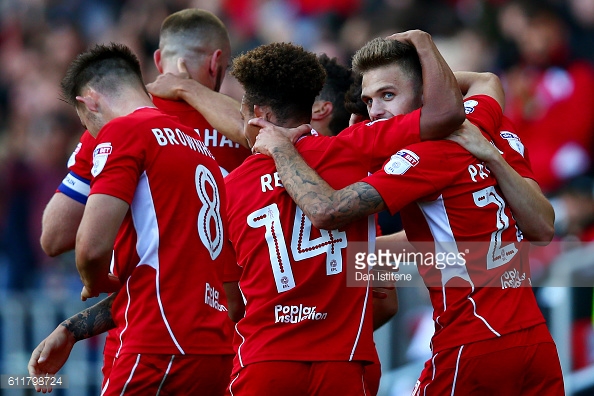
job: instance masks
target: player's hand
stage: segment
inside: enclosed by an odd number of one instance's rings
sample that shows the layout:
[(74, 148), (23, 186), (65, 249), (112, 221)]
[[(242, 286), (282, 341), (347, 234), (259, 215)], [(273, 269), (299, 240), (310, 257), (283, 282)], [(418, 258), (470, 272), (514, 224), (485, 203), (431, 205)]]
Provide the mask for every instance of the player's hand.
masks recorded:
[(271, 156), (273, 149), (288, 144), (293, 144), (302, 136), (310, 132), (312, 128), (308, 123), (295, 128), (285, 128), (277, 126), (261, 118), (255, 118), (248, 121), (250, 125), (261, 128), (260, 129), (251, 151)]
[[(34, 376), (43, 376), (56, 374), (63, 366), (67, 360), (76, 341), (71, 333), (64, 327), (64, 326), (60, 325), (34, 349), (28, 364), (29, 375)], [(52, 391), (51, 386), (41, 386), (36, 384), (35, 388), (37, 392), (48, 393)]]
[(109, 273), (105, 279), (101, 281), (102, 282), (95, 287), (91, 288), (86, 285), (82, 287), (81, 294), (81, 300), (85, 301), (90, 298), (98, 297), (102, 293), (110, 293), (119, 291), (121, 287), (121, 283), (118, 277), (110, 273)]
[(395, 40), (412, 45), (417, 47), (425, 41), (432, 41), (430, 34), (426, 32), (421, 30), (415, 29), (393, 34), (386, 37), (386, 39)]
[(446, 138), (459, 144), (477, 158), (482, 161), (488, 162), (501, 155), (497, 148), (486, 139), (481, 132), (478, 127), (473, 124), (469, 121), (465, 120), (461, 127)]
[(166, 73), (159, 75), (155, 81), (147, 85), (146, 88), (151, 95), (166, 99), (175, 100), (180, 100), (180, 93), (181, 87), (191, 79), (184, 60), (183, 58), (179, 58), (177, 63), (178, 73), (175, 74), (171, 73)]

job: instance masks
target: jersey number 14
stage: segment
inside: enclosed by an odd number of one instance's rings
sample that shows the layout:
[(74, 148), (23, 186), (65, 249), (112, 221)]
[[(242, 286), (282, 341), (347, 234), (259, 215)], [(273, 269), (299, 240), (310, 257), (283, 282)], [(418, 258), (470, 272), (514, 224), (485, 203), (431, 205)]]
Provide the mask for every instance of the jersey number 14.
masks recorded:
[[(326, 253), (326, 275), (334, 275), (342, 272), (342, 249), (347, 248), (347, 239), (345, 231), (331, 230), (320, 230), (321, 236), (311, 240), (311, 233), (312, 223), (297, 206), (293, 225), (291, 243), (291, 251), (295, 261), (300, 261)], [(280, 221), (280, 213), (277, 204), (272, 204), (252, 212), (247, 218), (248, 225), (253, 228), (265, 227), (265, 239), (267, 244), (274, 277), (278, 293), (287, 291), (295, 287), (295, 284), (287, 247), (285, 243), (284, 233)]]

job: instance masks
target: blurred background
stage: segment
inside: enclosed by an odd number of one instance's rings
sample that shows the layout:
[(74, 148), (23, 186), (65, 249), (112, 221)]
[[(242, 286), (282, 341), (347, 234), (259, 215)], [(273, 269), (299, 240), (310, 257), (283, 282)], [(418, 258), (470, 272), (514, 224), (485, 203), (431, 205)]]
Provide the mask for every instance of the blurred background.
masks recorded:
[[(409, 29), (421, 29), (429, 32), (453, 70), (490, 71), (500, 76), (507, 92), (505, 113), (513, 120), (528, 151), (536, 178), (556, 209), (556, 235), (550, 246), (533, 250), (532, 267), (536, 294), (558, 347), (569, 395), (594, 395), (594, 340), (592, 307), (594, 278), (594, 188), (592, 163), (594, 156), (594, 0), (193, 0), (0, 0), (0, 374), (24, 374), (31, 351), (57, 324), (86, 306), (78, 300), (81, 287), (72, 253), (49, 259), (39, 247), (42, 211), (66, 173), (66, 163), (83, 130), (74, 110), (59, 100), (59, 83), (70, 60), (92, 43), (121, 42), (131, 47), (141, 60), (146, 81), (151, 82), (158, 74), (151, 56), (157, 47), (160, 24), (168, 14), (189, 7), (206, 8), (220, 17), (228, 26), (234, 55), (273, 41), (291, 41), (317, 53), (325, 53), (349, 67), (351, 55), (371, 38)], [(380, 395), (408, 395), (430, 353), (428, 341), (432, 331), (430, 303), (425, 288), (404, 288), (400, 290), (401, 308), (395, 319), (375, 333), (384, 369)], [(102, 337), (78, 343), (63, 373), (69, 375), (70, 389), (57, 391), (57, 395), (99, 395)], [(229, 75), (221, 90), (240, 100), (242, 91)], [(386, 233), (398, 229), (398, 219), (383, 218), (382, 227)], [(0, 389), (2, 395), (34, 394), (30, 391)]]

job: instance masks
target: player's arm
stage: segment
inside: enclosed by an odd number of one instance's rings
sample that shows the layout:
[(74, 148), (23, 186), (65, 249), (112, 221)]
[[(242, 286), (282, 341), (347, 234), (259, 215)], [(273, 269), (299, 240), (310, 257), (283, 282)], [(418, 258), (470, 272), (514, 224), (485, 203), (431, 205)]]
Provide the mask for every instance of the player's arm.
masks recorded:
[[(81, 340), (89, 338), (115, 328), (115, 324), (112, 318), (111, 308), (116, 295), (115, 293), (108, 297), (93, 306), (82, 311), (76, 314), (64, 321), (47, 337), (34, 349), (30, 358), (28, 365), (28, 371), (31, 376), (38, 376), (50, 374), (56, 374), (63, 366), (67, 360), (72, 349), (75, 343)], [(41, 386), (37, 391), (43, 390)]]
[[(487, 141), (477, 127), (466, 121), (459, 131), (455, 132), (450, 138), (460, 144), (473, 155), (484, 162), (495, 177), (510, 207), (517, 222), (525, 237), (534, 244), (548, 244), (554, 236), (554, 209), (535, 181), (529, 178), (524, 178), (515, 171), (505, 160), (496, 148)], [(495, 99), (503, 110), (504, 91), (499, 78), (491, 73), (456, 72), (455, 74), (465, 98), (475, 95), (487, 95)]]
[(85, 205), (60, 192), (56, 192), (48, 203), (43, 213), (42, 220), (42, 231), (40, 241), (41, 247), (47, 255), (53, 257), (70, 250), (74, 249), (77, 231), (84, 212)]
[(117, 278), (109, 273), (111, 258), (115, 239), (120, 226), (129, 208), (128, 203), (118, 198), (104, 194), (94, 194), (89, 197), (77, 235), (76, 242), (76, 265), (84, 286), (81, 295), (82, 300), (97, 296), (101, 293), (118, 291), (121, 285)]
[(230, 319), (234, 322), (237, 322), (245, 316), (245, 305), (239, 287), (238, 282), (224, 282), (223, 285), (227, 298), (228, 306), (228, 311)]
[(419, 30), (412, 30), (392, 35), (387, 38), (411, 44), (416, 48), (422, 68), (423, 90), (423, 105), (421, 110), (420, 129), (422, 140), (440, 139), (447, 136), (458, 128), (465, 118), (461, 92), (455, 76), (438, 50), (429, 34)]
[(243, 133), (243, 122), (240, 112), (240, 103), (228, 96), (212, 90), (194, 80), (187, 77), (188, 75), (183, 64), (179, 64), (180, 71), (180, 75), (175, 75), (171, 73), (160, 74), (154, 82), (147, 85), (147, 89), (152, 95), (167, 99), (178, 100), (183, 100), (193, 107), (203, 115), (207, 121), (221, 133), (231, 140), (248, 148), (247, 142)]
[(488, 143), (478, 128), (470, 122), (465, 122), (461, 130), (452, 135), (449, 139), (457, 142), (479, 159), (483, 161), (494, 175), (503, 194), (512, 211), (516, 222), (526, 238), (534, 244), (548, 244), (554, 236), (554, 211), (551, 204), (544, 195), (535, 181), (521, 176), (507, 163), (496, 147)]
[(355, 220), (384, 210), (386, 206), (382, 198), (376, 189), (367, 183), (363, 182), (358, 182), (339, 190), (335, 190), (312, 169), (303, 159), (297, 151), (292, 143), (280, 130), (284, 130), (262, 119), (252, 119), (249, 123), (255, 122), (262, 127), (255, 141), (254, 150), (269, 155), (274, 159), (278, 173), (287, 192), (311, 221), (314, 226), (319, 229), (334, 229), (339, 228)]
[(461, 92), (464, 98), (465, 99), (474, 95), (486, 95), (495, 99), (503, 111), (504, 108), (505, 96), (502, 84), (498, 76), (492, 73), (486, 72), (479, 73), (475, 72), (458, 71), (454, 73)]

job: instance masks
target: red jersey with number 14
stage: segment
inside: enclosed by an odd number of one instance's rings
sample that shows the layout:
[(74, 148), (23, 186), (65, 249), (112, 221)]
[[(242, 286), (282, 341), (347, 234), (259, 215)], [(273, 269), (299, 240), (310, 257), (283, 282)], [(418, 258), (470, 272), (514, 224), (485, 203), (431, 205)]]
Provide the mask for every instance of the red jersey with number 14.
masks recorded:
[[(236, 324), (238, 351), (234, 369), (262, 361), (286, 360), (295, 361), (373, 361), (377, 359), (373, 339), (371, 295), (366, 287), (347, 287), (346, 249), (361, 249), (366, 252), (369, 233), (375, 233), (375, 223), (364, 218), (343, 228), (329, 231), (316, 229), (285, 191), (272, 159), (263, 155), (253, 155), (225, 179), (230, 198), (228, 202), (230, 226), (229, 237), (237, 255), (237, 262), (243, 269), (239, 284), (245, 300), (245, 316)], [(378, 168), (395, 149), (419, 140), (419, 123), (420, 111), (405, 116), (364, 124), (356, 124), (335, 137), (309, 136), (302, 138), (295, 146), (308, 163), (335, 188), (342, 188), (366, 176), (368, 172)], [(355, 149), (359, 145), (364, 149)]]
[(106, 124), (98, 134), (93, 159), (91, 194), (106, 194), (122, 199), (131, 206), (118, 234), (116, 272), (124, 285), (113, 304), (116, 324), (120, 329), (121, 346), (118, 353), (192, 354), (231, 354), (225, 323), (228, 319), (221, 279), (223, 263), (230, 253), (224, 247), (226, 218), (225, 193), (222, 176), (214, 158), (193, 130), (179, 123), (179, 119), (169, 116), (156, 108), (142, 108), (125, 117), (119, 117)]

